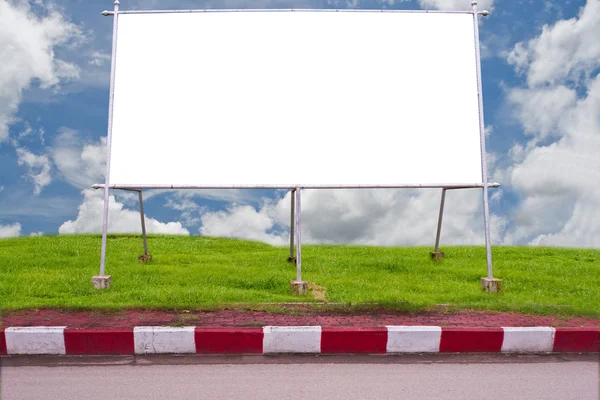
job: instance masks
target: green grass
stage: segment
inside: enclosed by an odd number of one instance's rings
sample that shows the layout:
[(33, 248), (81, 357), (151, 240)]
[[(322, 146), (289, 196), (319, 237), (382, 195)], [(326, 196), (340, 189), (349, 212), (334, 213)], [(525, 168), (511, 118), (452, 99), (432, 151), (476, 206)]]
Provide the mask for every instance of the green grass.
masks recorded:
[[(210, 309), (241, 303), (249, 304), (316, 301), (309, 297), (290, 296), (289, 281), (295, 278), (295, 266), (286, 261), (289, 248), (248, 241), (202, 237), (150, 236), (148, 245), (154, 261), (143, 265), (136, 260), (142, 249), (141, 236), (127, 235), (109, 236), (106, 271), (113, 276), (112, 288), (98, 291), (92, 287), (91, 277), (98, 274), (101, 239), (96, 235), (78, 236), (46, 236), (0, 240), (0, 308), (6, 310), (52, 307), (66, 309), (116, 309), (125, 308)], [(308, 246), (303, 246), (303, 279), (325, 288), (327, 302), (354, 303), (377, 303), (387, 308), (421, 310), (442, 304), (455, 308), (466, 308), (544, 314), (575, 315), (600, 315), (600, 250), (524, 247), (493, 247), (494, 275), (503, 280), (503, 294), (488, 294), (481, 291), (479, 279), (487, 274), (484, 247), (443, 247), (447, 258), (441, 262), (433, 262), (429, 257), (430, 248), (389, 248), (346, 246)]]

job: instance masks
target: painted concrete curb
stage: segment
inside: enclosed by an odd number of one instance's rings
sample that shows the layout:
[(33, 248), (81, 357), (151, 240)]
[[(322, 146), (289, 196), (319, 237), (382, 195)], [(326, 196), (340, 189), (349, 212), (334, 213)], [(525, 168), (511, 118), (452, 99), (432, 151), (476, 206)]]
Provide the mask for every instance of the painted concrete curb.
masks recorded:
[(13, 355), (41, 355), (45, 354), (74, 355), (213, 354), (268, 354), (297, 353), (320, 354), (388, 354), (411, 353), (472, 353), (476, 352), (531, 353), (600, 353), (600, 329), (578, 328), (531, 327), (481, 328), (461, 328), (430, 326), (391, 326), (367, 328), (306, 326), (266, 326), (262, 328), (232, 328), (166, 327), (144, 326), (125, 329), (86, 329), (38, 326), (34, 327), (12, 327), (0, 330), (0, 356)]

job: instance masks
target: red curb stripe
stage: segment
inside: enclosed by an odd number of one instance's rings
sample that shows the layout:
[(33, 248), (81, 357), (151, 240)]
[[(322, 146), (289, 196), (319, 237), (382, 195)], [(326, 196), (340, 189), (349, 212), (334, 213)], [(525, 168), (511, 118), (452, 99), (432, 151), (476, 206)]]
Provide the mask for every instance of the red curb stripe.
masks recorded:
[(323, 327), (321, 337), (321, 353), (386, 353), (387, 339), (387, 330), (385, 327), (371, 328), (334, 328)]
[(7, 355), (7, 347), (6, 342), (4, 329), (0, 329), (0, 355)]
[(120, 355), (130, 355), (134, 354), (134, 341), (133, 328), (113, 329), (87, 329), (67, 328), (64, 332), (65, 347), (67, 355), (105, 355), (109, 354)]
[(502, 328), (448, 328), (442, 327), (442, 331), (440, 345), (440, 352), (500, 352), (502, 347), (504, 332)]
[(554, 340), (554, 352), (600, 352), (600, 330), (591, 328), (556, 328)]
[(262, 328), (200, 328), (196, 327), (195, 332), (196, 354), (225, 354), (229, 353), (246, 354), (263, 354), (263, 338), (264, 334)]

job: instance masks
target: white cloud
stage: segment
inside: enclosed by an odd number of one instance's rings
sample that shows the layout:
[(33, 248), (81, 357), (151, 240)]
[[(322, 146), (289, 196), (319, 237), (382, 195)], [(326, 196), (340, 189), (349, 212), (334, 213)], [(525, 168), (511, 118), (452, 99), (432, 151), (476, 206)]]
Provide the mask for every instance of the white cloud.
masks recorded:
[(206, 212), (206, 208), (199, 205), (193, 200), (191, 196), (179, 194), (169, 198), (165, 204), (166, 207), (179, 211), (180, 215), (179, 219), (182, 220), (185, 225), (190, 226), (198, 225), (201, 221), (201, 214)]
[[(327, 0), (327, 4), (330, 5), (334, 6), (338, 8), (341, 6), (345, 6), (347, 8), (357, 8), (359, 5), (359, 0)], [(381, 4), (387, 4), (392, 5), (394, 4), (395, 0), (376, 0)], [(405, 0), (400, 0), (403, 1)]]
[(13, 223), (15, 224), (7, 225), (0, 225), (0, 238), (15, 237), (20, 236), (21, 232), (21, 224), (19, 223)]
[(99, 67), (103, 66), (106, 64), (110, 63), (111, 59), (111, 54), (95, 51), (90, 54), (88, 63), (91, 65)]
[(512, 149), (517, 162), (506, 172), (510, 182), (523, 198), (515, 220), (518, 227), (515, 232), (515, 240), (531, 240), (535, 243), (546, 244), (580, 245), (589, 247), (600, 246), (600, 216), (589, 211), (600, 209), (600, 193), (594, 183), (600, 180), (600, 123), (600, 78), (596, 77), (588, 89), (587, 97), (578, 101), (558, 118), (560, 139), (548, 145), (529, 145), (527, 149), (517, 145)]
[(30, 236), (32, 237), (43, 236), (44, 234), (44, 233), (40, 231), (41, 232), (34, 232), (30, 233), (29, 237)]
[[(63, 179), (70, 184), (80, 189), (89, 189), (95, 183), (104, 183), (106, 159), (106, 137), (101, 137), (98, 141), (86, 142), (77, 131), (62, 126), (49, 151), (54, 164)], [(193, 198), (198, 197), (226, 201), (245, 202), (254, 200), (254, 191), (234, 189), (230, 190), (144, 190), (144, 201), (161, 194), (172, 193), (172, 196), (167, 199), (165, 206), (180, 212), (179, 220), (188, 227), (200, 224), (200, 214), (206, 210), (194, 202)], [(138, 197), (137, 193), (116, 190), (111, 192), (116, 196), (121, 207), (129, 206), (138, 207)], [(84, 221), (79, 222), (76, 228), (72, 228), (68, 223), (63, 224), (62, 230), (83, 229), (82, 232), (86, 232), (90, 229), (99, 229), (98, 226), (89, 226), (85, 219), (90, 213), (86, 204), (94, 200), (84, 196), (84, 203), (80, 207), (86, 208), (86, 213), (83, 217)], [(188, 234), (187, 230), (183, 228), (180, 222), (165, 224), (155, 221), (157, 232), (166, 233), (170, 232)], [(115, 229), (126, 229), (130, 226), (136, 229), (139, 224), (139, 216), (127, 221), (125, 227), (119, 227)], [(102, 220), (102, 213), (97, 216), (100, 225)], [(130, 221), (138, 221), (135, 225), (128, 225)], [(128, 210), (124, 210), (125, 214), (130, 215)]]
[(81, 29), (69, 21), (56, 9), (41, 2), (35, 3), (47, 12), (45, 16), (37, 16), (33, 13), (29, 2), (23, 1), (0, 1), (0, 61), (0, 119), (0, 144), (8, 138), (8, 126), (14, 122), (17, 109), (22, 97), (22, 92), (29, 87), (35, 79), (41, 88), (49, 88), (57, 85), (64, 79), (75, 78), (79, 75), (77, 66), (55, 57), (54, 49), (60, 46), (75, 42), (80, 42), (83, 35)]
[[(82, 193), (84, 197), (76, 219), (64, 222), (59, 228), (59, 234), (84, 233), (94, 233), (101, 232), (103, 220), (103, 191), (90, 189), (92, 183), (103, 183), (106, 152), (106, 137), (101, 137), (99, 141), (94, 143), (84, 143), (76, 131), (62, 127), (51, 150), (54, 162), (66, 181), (76, 187), (84, 189)], [(120, 233), (141, 232), (140, 211), (126, 209), (123, 202), (116, 201), (115, 196), (111, 195), (109, 199), (109, 232)], [(189, 231), (181, 226), (181, 222), (173, 222), (163, 223), (146, 216), (146, 228), (148, 233), (177, 234), (188, 235)], [(128, 203), (137, 203), (137, 195), (129, 192), (119, 192), (120, 199)], [(151, 196), (145, 196), (146, 200)]]
[(558, 86), (542, 88), (517, 88), (510, 91), (508, 95), (509, 101), (516, 106), (517, 117), (522, 123), (527, 134), (532, 134), (541, 139), (551, 136), (560, 135), (558, 123), (559, 124), (564, 113), (574, 106), (577, 99), (577, 96), (575, 91), (559, 84)]
[[(102, 231), (103, 215), (103, 190), (86, 189), (82, 192), (84, 196), (84, 202), (78, 207), (79, 211), (76, 219), (64, 222), (59, 228), (59, 234), (90, 233), (98, 233)], [(141, 233), (141, 224), (139, 211), (128, 210), (111, 195), (109, 198), (109, 222), (108, 231), (111, 233)], [(189, 235), (189, 231), (181, 226), (181, 222), (173, 222), (163, 223), (146, 216), (146, 229), (148, 233), (166, 234)]]
[(5, 217), (15, 221), (23, 216), (27, 216), (30, 219), (40, 220), (41, 219), (49, 223), (59, 223), (72, 216), (78, 205), (78, 199), (74, 198), (64, 193), (53, 194), (48, 192), (43, 196), (33, 196), (31, 190), (27, 190), (23, 185), (10, 185), (0, 196), (0, 220)]
[(19, 147), (16, 148), (17, 158), (17, 162), (19, 166), (26, 166), (28, 169), (28, 178), (32, 180), (34, 184), (34, 194), (38, 195), (44, 187), (50, 184), (52, 179), (51, 176), (51, 164), (47, 155), (36, 155), (24, 148)]
[(600, 15), (600, 0), (588, 0), (578, 17), (567, 20), (561, 20), (552, 25), (545, 25), (539, 36), (527, 42), (519, 42), (508, 55), (508, 62), (514, 66), (520, 72), (527, 72), (527, 78), (529, 85), (553, 84), (568, 78), (575, 81), (588, 77), (598, 65), (600, 57), (600, 27), (599, 23)]
[[(337, 242), (376, 245), (429, 245), (434, 242), (441, 190), (399, 190), (374, 190), (317, 191), (307, 192), (303, 206), (303, 218), (306, 222), (307, 240), (319, 242)], [(480, 190), (447, 191), (442, 237), (442, 242), (446, 244), (483, 244), (483, 220)], [(493, 234), (494, 240), (499, 240), (499, 234)]]
[[(590, 57), (598, 50), (598, 44), (590, 38), (600, 37), (600, 1), (589, 0), (578, 19), (559, 21), (552, 26), (545, 26), (540, 36), (531, 40), (528, 44), (517, 44), (508, 57), (518, 71), (527, 74), (527, 87), (510, 89), (508, 98), (525, 130), (532, 137), (526, 145), (516, 144), (509, 152), (513, 165), (504, 170), (504, 176), (522, 199), (514, 218), (515, 225), (507, 235), (507, 242), (586, 247), (600, 247), (600, 214), (596, 213), (600, 206), (600, 191), (594, 183), (600, 180), (600, 85), (600, 75), (589, 76), (582, 80), (581, 75), (587, 75), (600, 67), (600, 57)], [(578, 97), (572, 86), (583, 85), (581, 92), (586, 93)]]
[[(471, 10), (472, 8), (469, 0), (419, 0), (420, 6), (425, 9), (455, 10)], [(493, 8), (493, 4), (494, 0), (479, 0), (478, 3), (478, 10), (490, 10)]]
[[(302, 198), (302, 242), (307, 243), (336, 243), (392, 246), (399, 245), (432, 245), (435, 237), (441, 190), (423, 190), (417, 191), (401, 189), (397, 190), (380, 189), (376, 190), (304, 190)], [(290, 216), (290, 194), (276, 202), (267, 202), (258, 209), (248, 206), (233, 206), (226, 210), (203, 215), (200, 233), (204, 235), (238, 237), (263, 241), (274, 244), (286, 244), (289, 239), (288, 233)], [(481, 190), (459, 190), (447, 192), (442, 237), (442, 244), (484, 244)], [(506, 220), (492, 215), (492, 241), (501, 242)]]
[(204, 236), (235, 237), (261, 241), (276, 245), (283, 245), (286, 236), (268, 233), (276, 222), (268, 215), (266, 207), (258, 211), (253, 207), (247, 205), (239, 206), (234, 205), (225, 211), (221, 211), (210, 213), (206, 213), (201, 217), (202, 225), (200, 232)]
[(76, 65), (72, 63), (61, 60), (55, 60), (55, 71), (57, 78), (62, 79), (75, 79), (80, 77), (80, 68)]
[(61, 127), (55, 139), (52, 147), (50, 153), (55, 166), (67, 182), (78, 188), (89, 188), (96, 183), (104, 183), (105, 168), (106, 162), (106, 137), (101, 137), (98, 142), (85, 143), (76, 131), (65, 127)]
[[(105, 135), (96, 141), (87, 141), (75, 130), (65, 127), (61, 127), (58, 134), (55, 138), (49, 152), (56, 168), (64, 179), (70, 184), (81, 189), (90, 188), (94, 183), (105, 183), (105, 172), (107, 144)], [(192, 203), (192, 198), (197, 197), (234, 202), (245, 202), (255, 200), (254, 192), (250, 190), (230, 189), (206, 189), (202, 190), (148, 190), (144, 192), (144, 199), (148, 199), (154, 196), (164, 193), (174, 193), (174, 197), (167, 202), (167, 206), (183, 212), (184, 202), (188, 209), (189, 215), (182, 217), (198, 219), (194, 223), (199, 221), (199, 215), (192, 216), (191, 207), (195, 207)], [(137, 203), (137, 195), (128, 192), (118, 191), (120, 200), (130, 199)]]
[(17, 136), (17, 140), (21, 140), (27, 137), (33, 133), (33, 130), (28, 122), (25, 122), (23, 131), (20, 132)]

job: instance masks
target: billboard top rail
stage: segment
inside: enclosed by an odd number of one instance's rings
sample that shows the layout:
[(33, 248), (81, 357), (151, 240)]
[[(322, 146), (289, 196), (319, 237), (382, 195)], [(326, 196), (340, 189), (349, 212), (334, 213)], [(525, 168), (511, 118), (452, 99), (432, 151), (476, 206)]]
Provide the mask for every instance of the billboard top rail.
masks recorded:
[(392, 10), (370, 9), (296, 9), (292, 8), (290, 9), (198, 9), (176, 10), (124, 10), (110, 11), (106, 10), (101, 13), (105, 16), (117, 14), (167, 14), (171, 13), (175, 14), (198, 13), (225, 13), (248, 12), (339, 12), (362, 13), (400, 13), (423, 14), (476, 14), (485, 16), (489, 15), (489, 11), (485, 10), (481, 11), (467, 10)]

